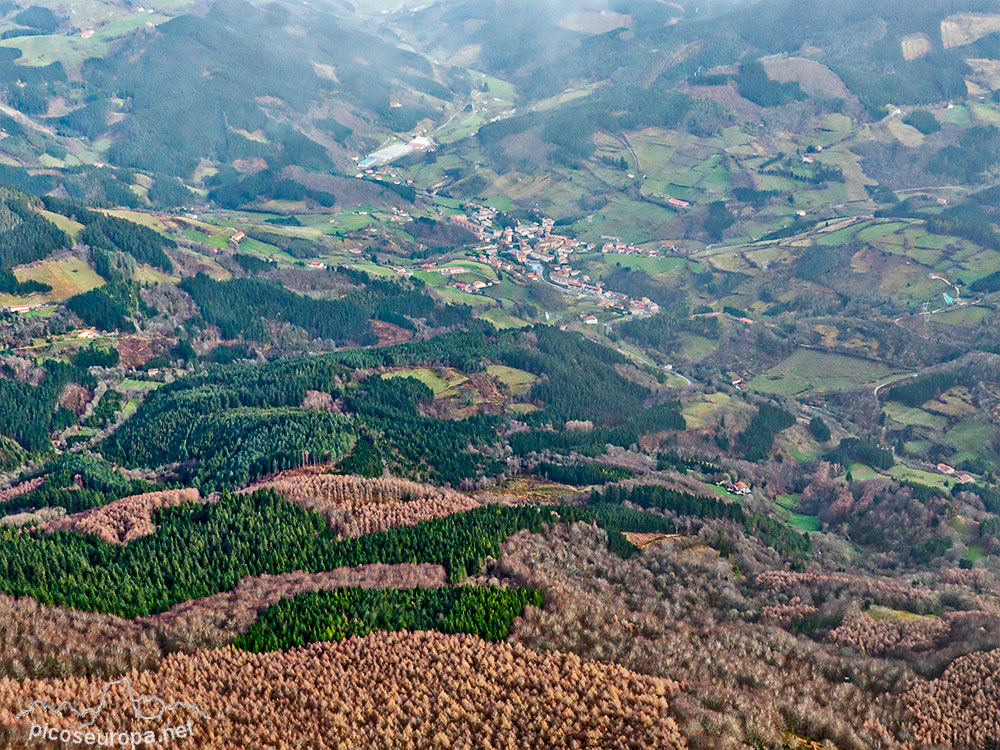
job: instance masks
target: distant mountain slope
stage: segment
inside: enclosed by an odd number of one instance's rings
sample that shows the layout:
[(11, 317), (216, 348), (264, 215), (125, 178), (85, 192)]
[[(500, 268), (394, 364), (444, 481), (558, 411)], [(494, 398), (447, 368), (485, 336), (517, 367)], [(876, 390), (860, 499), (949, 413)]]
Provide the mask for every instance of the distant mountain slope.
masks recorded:
[(191, 174), (201, 157), (220, 162), (259, 157), (274, 165), (333, 166), (325, 148), (315, 140), (344, 140), (334, 124), (314, 122), (338, 116), (371, 135), (412, 129), (421, 119), (438, 116), (453, 92), (435, 81), (429, 61), (414, 53), (404, 51), (371, 36), (344, 28), (335, 18), (312, 9), (307, 19), (274, 5), (262, 10), (236, 0), (219, 0), (204, 17), (184, 14), (158, 27), (155, 33), (135, 37), (106, 59), (86, 62), (82, 72), (85, 84), (94, 91), (126, 100), (121, 109), (126, 116), (110, 130), (115, 142), (108, 153), (111, 163), (186, 176)]
[(254, 169), (260, 164), (342, 171), (353, 157), (375, 147), (390, 134), (412, 132), (421, 121), (436, 121), (470, 86), (466, 72), (435, 68), (426, 58), (360, 29), (365, 23), (300, 3), (259, 7), (240, 0), (220, 0), (206, 7), (137, 8), (98, 3), (87, 13), (57, 0), (45, 1), (30, 13), (10, 3), (0, 21), (0, 96), (13, 109), (32, 119), (25, 123), (0, 118), (0, 127), (15, 140), (5, 142), (0, 150), (23, 166), (62, 166), (100, 161), (190, 181), (198, 164)]
[(965, 59), (976, 45), (976, 57), (997, 38), (997, 6), (987, 0), (966, 0), (943, 4), (907, 0), (873, 3), (862, 0), (836, 0), (820, 4), (786, 0), (704, 4), (658, 2), (654, 0), (597, 1), (574, 4), (550, 1), (531, 4), (531, 13), (520, 0), (444, 0), (416, 13), (401, 14), (394, 20), (422, 42), (452, 58), (516, 82), (525, 100), (550, 96), (572, 85), (603, 82), (644, 86), (659, 78), (677, 83), (705, 69), (775, 54), (795, 54), (832, 66), (874, 115), (887, 104), (918, 104), (964, 95)]

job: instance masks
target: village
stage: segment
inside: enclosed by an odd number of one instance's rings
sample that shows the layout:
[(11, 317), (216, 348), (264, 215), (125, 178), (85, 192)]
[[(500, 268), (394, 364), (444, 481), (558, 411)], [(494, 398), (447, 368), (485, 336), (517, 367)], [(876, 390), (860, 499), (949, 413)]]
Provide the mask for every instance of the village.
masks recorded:
[[(633, 315), (653, 315), (659, 311), (659, 306), (648, 298), (634, 299), (625, 294), (606, 289), (602, 281), (593, 279), (582, 270), (573, 266), (574, 255), (596, 252), (661, 257), (661, 250), (644, 248), (608, 236), (601, 246), (555, 233), (555, 220), (547, 217), (537, 222), (519, 222), (511, 224), (502, 221), (500, 212), (488, 206), (469, 204), (464, 214), (455, 214), (448, 217), (451, 223), (471, 233), (482, 243), (477, 248), (477, 259), (497, 270), (509, 273), (515, 277), (549, 284), (567, 294), (593, 300), (603, 309)], [(456, 281), (453, 286), (463, 291), (476, 292), (490, 285), (486, 280), (467, 283)], [(585, 313), (580, 316), (585, 325), (598, 325), (597, 316)], [(468, 269), (439, 269), (460, 272)]]

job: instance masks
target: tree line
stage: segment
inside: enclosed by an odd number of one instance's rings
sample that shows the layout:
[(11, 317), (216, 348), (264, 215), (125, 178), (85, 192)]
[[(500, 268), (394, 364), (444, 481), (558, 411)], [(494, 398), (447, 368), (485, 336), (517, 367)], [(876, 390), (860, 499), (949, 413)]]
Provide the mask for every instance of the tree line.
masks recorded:
[(471, 586), (450, 588), (383, 589), (347, 588), (309, 592), (281, 600), (267, 608), (247, 633), (238, 637), (233, 645), (237, 648), (258, 653), (288, 649), (322, 641), (337, 641), (378, 631), (437, 631), (445, 633), (468, 633), (489, 641), (500, 641), (509, 634), (511, 622), (529, 605), (540, 607), (544, 601), (543, 593), (530, 589)]
[(34, 454), (47, 453), (51, 448), (50, 431), (75, 424), (76, 419), (72, 412), (58, 405), (58, 400), (64, 388), (73, 378), (73, 367), (64, 363), (49, 361), (45, 363), (45, 376), (38, 386), (18, 380), (0, 378), (0, 434), (10, 436), (28, 452)]
[(131, 318), (138, 312), (139, 304), (138, 285), (128, 281), (115, 281), (72, 297), (66, 303), (66, 307), (77, 315), (86, 325), (106, 331), (135, 332), (135, 325)]
[(450, 317), (422, 288), (402, 283), (367, 278), (363, 287), (350, 292), (342, 299), (317, 299), (292, 292), (276, 281), (254, 278), (235, 279), (219, 282), (203, 273), (182, 280), (180, 287), (190, 295), (198, 305), (205, 322), (218, 326), (224, 338), (232, 339), (241, 336), (258, 341), (267, 341), (269, 336), (265, 321), (286, 322), (304, 329), (314, 337), (332, 341), (336, 344), (365, 346), (378, 343), (369, 323), (373, 318), (413, 330), (413, 319), (426, 318), (432, 322), (447, 321)]
[(16, 266), (43, 259), (59, 248), (68, 247), (70, 242), (66, 234), (38, 212), (32, 209), (27, 195), (16, 189), (4, 186), (0, 188), (0, 269), (8, 270)]
[(120, 546), (71, 532), (42, 533), (0, 529), (0, 590), (15, 596), (30, 596), (43, 603), (117, 614), (129, 618), (165, 611), (178, 603), (230, 590), (244, 577), (300, 570), (317, 573), (339, 567), (377, 563), (423, 562), (444, 565), (454, 583), (481, 571), (487, 557), (500, 557), (500, 543), (520, 529), (538, 532), (544, 524), (585, 519), (584, 510), (565, 507), (510, 507), (490, 506), (409, 527), (339, 541), (328, 529), (320, 515), (305, 511), (270, 490), (241, 495), (225, 495), (216, 503), (165, 508), (156, 512), (157, 532)]
[[(808, 557), (811, 551), (811, 544), (808, 534), (801, 534), (777, 520), (761, 514), (747, 511), (738, 503), (729, 503), (713, 498), (683, 493), (661, 485), (640, 485), (629, 487), (611, 485), (602, 492), (594, 491), (590, 498), (590, 505), (611, 503), (617, 505), (627, 502), (643, 508), (652, 508), (673, 513), (678, 516), (689, 516), (702, 519), (715, 519), (728, 520), (741, 526), (784, 557), (800, 562)], [(668, 526), (649, 530), (666, 531)]]
[[(650, 391), (623, 378), (613, 366), (624, 361), (619, 354), (579, 336), (542, 327), (528, 332), (499, 332), (490, 325), (474, 323), (467, 330), (392, 347), (348, 350), (310, 359), (277, 363), (238, 363), (222, 367), (213, 366), (160, 388), (147, 397), (137, 412), (100, 445), (100, 452), (110, 460), (132, 467), (152, 467), (199, 459), (190, 477), (203, 485), (229, 486), (271, 465), (287, 467), (297, 453), (308, 450), (313, 459), (343, 457), (344, 470), (374, 477), (386, 469), (412, 478), (455, 486), (465, 480), (504, 473), (507, 464), (495, 457), (503, 418), (482, 414), (456, 421), (426, 416), (422, 410), (434, 400), (433, 391), (415, 379), (367, 374), (358, 385), (343, 387), (355, 371), (420, 364), (454, 366), (466, 372), (481, 372), (492, 361), (522, 368), (539, 376), (527, 397), (543, 408), (523, 417), (533, 429), (512, 433), (509, 443), (517, 456), (547, 450), (597, 456), (610, 444), (630, 447), (646, 432), (685, 428), (678, 402), (648, 403)], [(347, 419), (323, 421), (318, 417), (297, 414), (308, 391), (318, 391), (342, 400)], [(227, 428), (235, 438), (256, 446), (252, 460), (236, 459), (225, 444)], [(308, 446), (284, 434), (304, 426), (306, 420), (326, 437)], [(565, 429), (565, 423), (575, 420), (596, 422), (592, 429)], [(253, 435), (268, 435), (284, 452), (266, 450), (266, 442)], [(280, 409), (281, 415), (269, 416), (266, 412)], [(350, 436), (346, 445), (337, 436)]]
[(626, 480), (635, 477), (634, 472), (627, 468), (591, 462), (576, 464), (557, 464), (546, 462), (540, 462), (533, 467), (533, 472), (558, 483), (579, 486), (604, 484)]
[(837, 447), (823, 456), (824, 460), (847, 467), (854, 463), (861, 463), (879, 469), (887, 469), (892, 467), (895, 463), (892, 452), (886, 449), (873, 437), (861, 438), (848, 437), (843, 439)]
[[(497, 443), (499, 417), (477, 416), (462, 420), (442, 420), (421, 415), (419, 406), (433, 399), (433, 393), (423, 384), (411, 378), (384, 379), (375, 374), (356, 387), (345, 390), (339, 383), (351, 373), (332, 358), (314, 358), (299, 361), (208, 368), (204, 373), (175, 381), (150, 394), (136, 413), (103, 442), (99, 449), (106, 458), (130, 467), (156, 467), (170, 463), (195, 461), (183, 476), (205, 488), (235, 487), (260, 475), (300, 465), (306, 457), (313, 462), (339, 459), (355, 447), (346, 460), (348, 470), (379, 476), (385, 467), (406, 476), (456, 485), (464, 479), (502, 472), (503, 464), (479, 452), (467, 450), (470, 445), (484, 447)], [(319, 391), (343, 398), (349, 417), (299, 408), (308, 391)]]
[(50, 507), (62, 507), (69, 513), (75, 513), (104, 505), (127, 496), (152, 491), (159, 487), (142, 480), (129, 480), (113, 467), (98, 458), (85, 453), (67, 453), (45, 464), (39, 469), (22, 475), (21, 482), (38, 478), (42, 481), (38, 487), (7, 501), (0, 503), (0, 517), (22, 511)]
[[(42, 200), (48, 210), (61, 214), (85, 226), (77, 239), (100, 253), (121, 252), (130, 256), (137, 262), (146, 264), (168, 272), (173, 271), (173, 264), (164, 250), (177, 247), (174, 241), (143, 225), (83, 207), (80, 203), (46, 195)], [(105, 276), (110, 281), (116, 280)]]
[(743, 451), (746, 460), (753, 461), (758, 461), (766, 459), (772, 449), (774, 441), (779, 433), (795, 424), (795, 417), (785, 409), (769, 404), (762, 404), (752, 419), (750, 425), (737, 436), (737, 440)]
[(887, 398), (892, 401), (897, 401), (909, 407), (918, 407), (958, 384), (958, 376), (953, 373), (944, 372), (925, 376), (894, 386), (888, 390)]

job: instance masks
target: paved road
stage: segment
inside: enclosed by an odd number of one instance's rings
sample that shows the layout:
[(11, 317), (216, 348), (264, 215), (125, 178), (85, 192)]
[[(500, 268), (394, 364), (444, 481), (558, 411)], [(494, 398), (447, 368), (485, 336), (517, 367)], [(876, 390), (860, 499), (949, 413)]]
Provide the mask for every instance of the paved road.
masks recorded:
[(915, 378), (918, 376), (917, 373), (912, 373), (881, 384), (875, 387), (873, 391), (873, 395), (874, 395), (877, 401), (878, 398), (878, 393), (882, 388), (899, 383), (902, 380), (909, 378)]
[(616, 347), (616, 350), (623, 355), (636, 360), (645, 365), (655, 368), (661, 369), (669, 374), (675, 375), (685, 381), (688, 386), (693, 384), (691, 380), (671, 367), (658, 365), (638, 354)]

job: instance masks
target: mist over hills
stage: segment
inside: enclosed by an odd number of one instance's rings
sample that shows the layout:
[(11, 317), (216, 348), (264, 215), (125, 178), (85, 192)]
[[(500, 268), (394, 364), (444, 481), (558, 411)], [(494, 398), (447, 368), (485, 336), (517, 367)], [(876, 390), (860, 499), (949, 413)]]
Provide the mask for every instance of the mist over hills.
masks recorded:
[[(0, 28), (6, 80), (3, 151), (11, 164), (68, 169), (99, 162), (163, 177), (156, 195), (175, 204), (189, 195), (172, 178), (195, 190), (234, 181), (240, 173), (290, 166), (350, 174), (356, 161), (391, 137), (433, 133), (472, 107), (484, 73), (515, 85), (509, 107), (496, 106), (487, 119), (506, 120), (480, 139), (541, 124), (560, 136), (543, 137), (565, 161), (590, 150), (593, 131), (680, 124), (700, 132), (720, 127), (743, 99), (769, 108), (810, 98), (827, 108), (878, 121), (890, 106), (914, 106), (964, 97), (972, 60), (1000, 57), (1000, 41), (987, 16), (991, 3), (969, 0), (941, 5), (902, 0), (877, 4), (843, 0), (817, 5), (790, 0), (670, 4), (656, 0), (575, 3), (508, 0), (449, 0), (422, 5), (273, 3), (256, 5), (236, 0), (158, 8), (90, 1), (82, 6), (55, 2), (25, 9), (8, 2)], [(778, 54), (793, 61), (754, 67)], [(738, 99), (724, 93), (735, 85)]]

